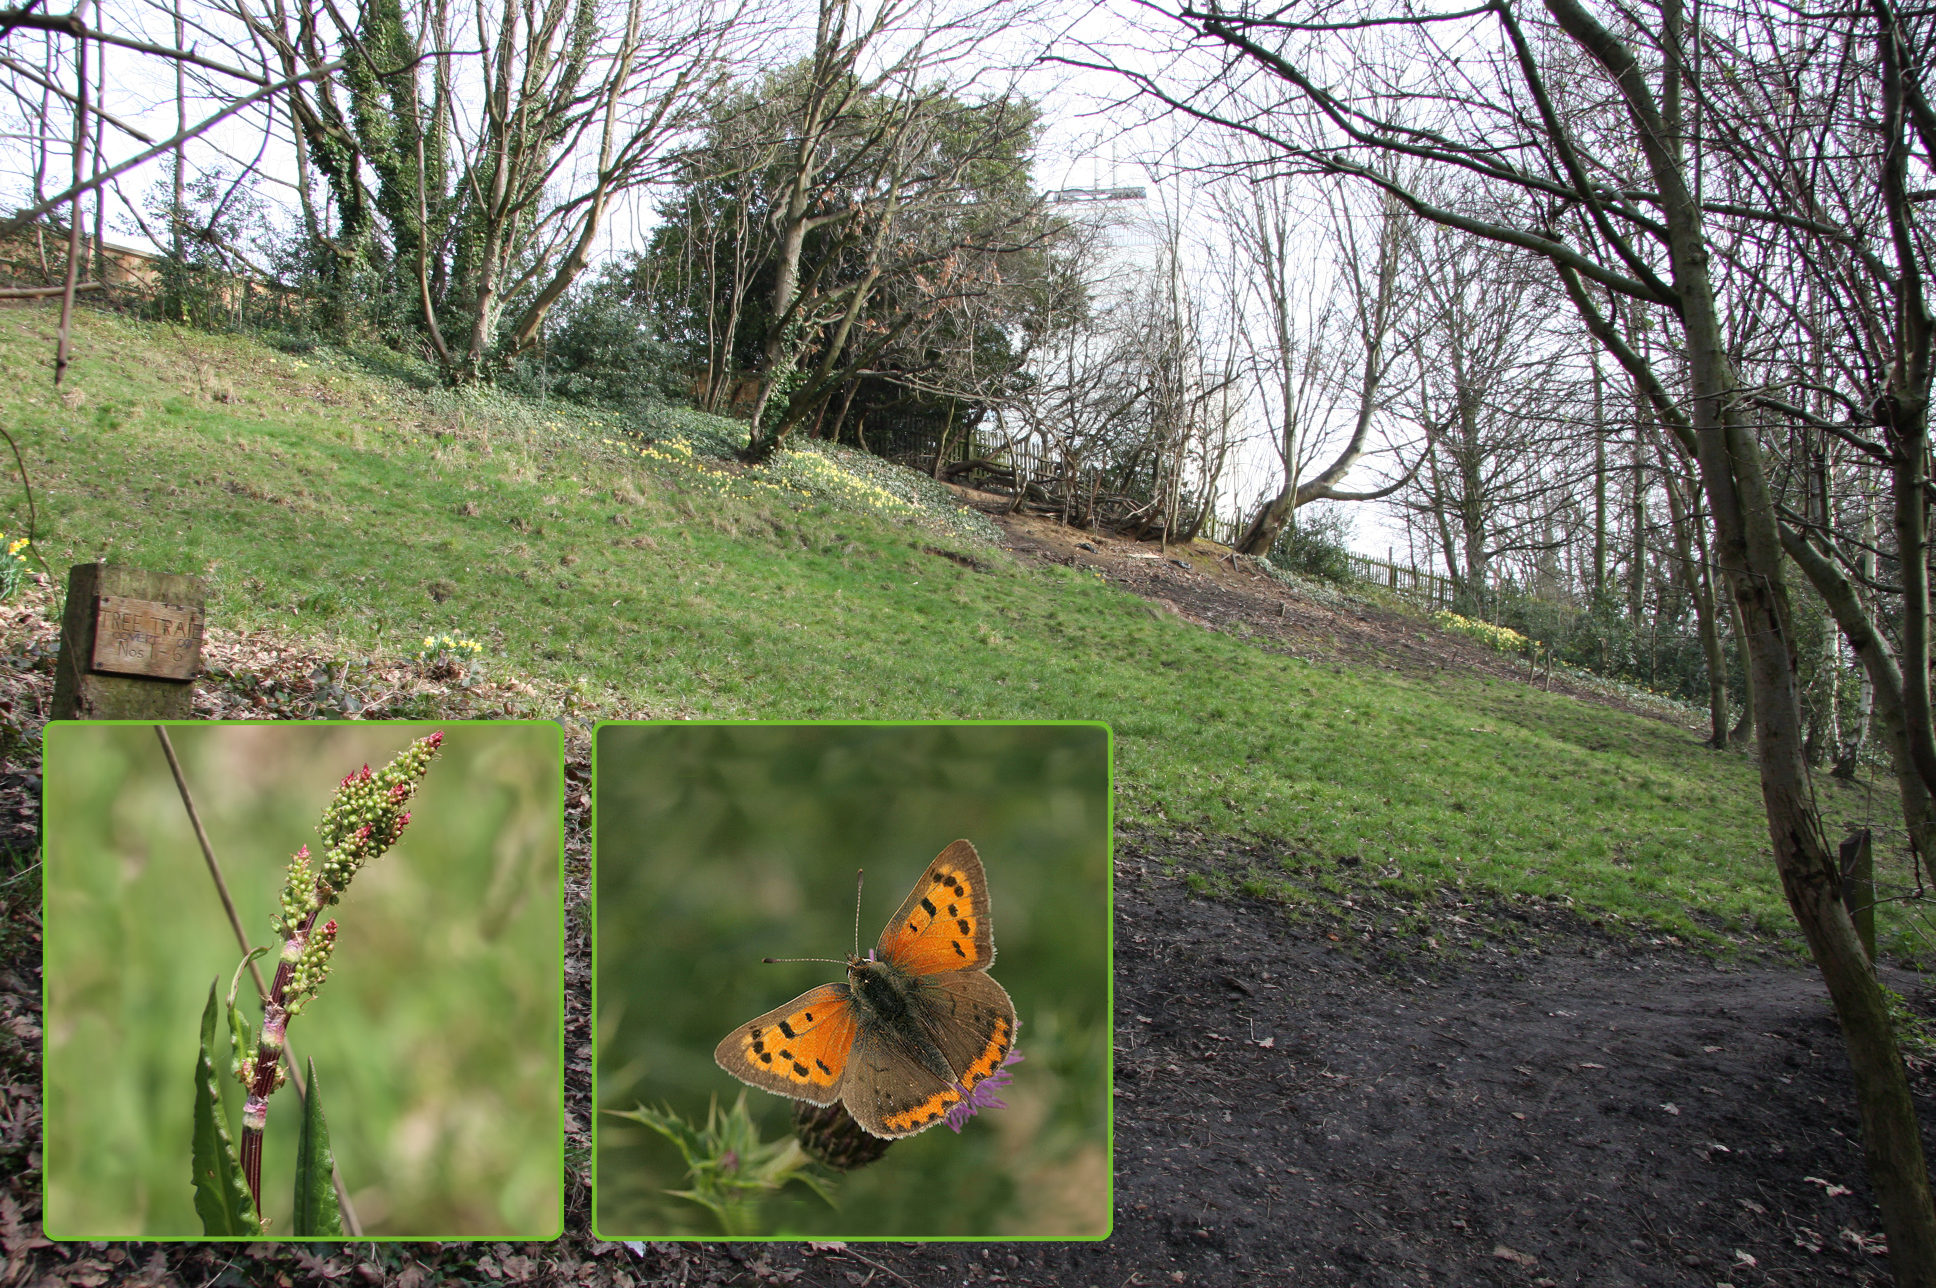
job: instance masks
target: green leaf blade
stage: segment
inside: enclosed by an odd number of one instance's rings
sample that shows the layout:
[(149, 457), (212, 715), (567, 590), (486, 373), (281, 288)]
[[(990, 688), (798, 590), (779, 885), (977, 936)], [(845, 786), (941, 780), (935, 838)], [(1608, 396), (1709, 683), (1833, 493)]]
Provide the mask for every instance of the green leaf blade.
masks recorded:
[(195, 1205), (206, 1235), (225, 1237), (260, 1237), (263, 1233), (221, 1105), (220, 1086), (212, 1054), (218, 1010), (218, 981), (212, 981), (209, 999), (201, 1022), (200, 1045), (196, 1075), (196, 1097), (192, 1157)]
[(333, 1180), (334, 1167), (314, 1062), (312, 1058), (306, 1062), (306, 1093), (296, 1168), (293, 1234), (298, 1237), (341, 1237), (345, 1235)]

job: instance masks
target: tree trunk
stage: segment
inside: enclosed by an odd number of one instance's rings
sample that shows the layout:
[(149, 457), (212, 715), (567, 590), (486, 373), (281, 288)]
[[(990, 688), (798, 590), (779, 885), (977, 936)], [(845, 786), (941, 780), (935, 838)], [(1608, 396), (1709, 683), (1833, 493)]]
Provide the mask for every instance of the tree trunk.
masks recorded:
[(1670, 469), (1665, 446), (1657, 442), (1656, 446), (1664, 471), (1663, 488), (1667, 501), (1678, 570), (1686, 593), (1694, 606), (1698, 632), (1706, 665), (1710, 702), (1710, 736), (1706, 745), (1717, 750), (1726, 749), (1729, 737), (1725, 662), (1716, 622), (1716, 606), (1705, 592), (1709, 584), (1704, 582), (1693, 552), (1692, 528), (1699, 516), (1698, 508), (1691, 515), (1683, 505), (1677, 484)]
[[(1781, 539), (1754, 432), (1741, 418), (1736, 379), (1727, 354), (1725, 331), (1708, 273), (1709, 253), (1698, 200), (1685, 178), (1678, 113), (1663, 119), (1633, 54), (1576, 1), (1545, 0), (1557, 23), (1607, 70), (1625, 99), (1660, 195), (1693, 404), (1692, 435), (1716, 533), (1715, 555), (1739, 605), (1756, 727), (1759, 773), (1774, 858), (1788, 901), (1826, 984), (1843, 1032), (1855, 1082), (1865, 1155), (1881, 1211), (1898, 1288), (1936, 1288), (1936, 1215), (1916, 1110), (1884, 997), (1841, 896), (1839, 867), (1824, 838), (1802, 755), (1801, 703)], [(1665, 14), (1667, 65), (1664, 75), (1677, 100), (1681, 81), (1679, 6), (1670, 3)], [(1919, 671), (1917, 687), (1927, 694), (1927, 651), (1906, 659)], [(1922, 562), (1924, 548), (1904, 546), (1904, 565)]]

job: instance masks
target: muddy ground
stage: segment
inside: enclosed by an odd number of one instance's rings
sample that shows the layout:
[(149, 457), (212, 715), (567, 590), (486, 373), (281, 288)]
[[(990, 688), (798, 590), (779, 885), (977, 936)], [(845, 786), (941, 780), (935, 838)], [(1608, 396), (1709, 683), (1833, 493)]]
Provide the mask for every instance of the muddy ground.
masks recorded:
[[(1293, 915), (1277, 903), (1193, 893), (1188, 877), (1278, 857), (1231, 839), (1183, 833), (1118, 837), (1115, 1232), (1104, 1244), (612, 1245), (588, 1238), (584, 1161), (590, 1051), (585, 1009), (586, 741), (572, 729), (569, 810), (568, 1204), (566, 1238), (532, 1245), (49, 1245), (38, 1236), (38, 951), (36, 906), (0, 879), (6, 953), (0, 996), (0, 1285), (398, 1284), (697, 1285), (1204, 1285), (1781, 1285), (1890, 1282), (1855, 1135), (1849, 1074), (1818, 977), (1772, 949), (1716, 959), (1623, 936), (1556, 906), (1472, 903), (1452, 891), (1408, 907), (1361, 895)], [(1467, 669), (1526, 679), (1509, 661), (1394, 612), (1300, 596), (1201, 550), (1163, 553), (1026, 519), (1003, 521), (1018, 556), (1090, 563), (1151, 598), (1153, 607), (1290, 652), (1409, 670)], [(219, 661), (199, 713), (300, 716), (343, 704), (342, 685), (289, 641), (217, 640)], [(31, 730), (49, 697), (51, 624), (28, 613), (6, 624), (0, 727)], [(37, 834), (37, 766), (17, 753), (0, 780), (0, 841), (25, 849)], [(1441, 948), (1425, 955), (1396, 922), (1431, 916)], [(1889, 982), (1929, 1010), (1923, 979), (1889, 970)], [(512, 711), (547, 697), (527, 689), (489, 697)], [(409, 693), (411, 714), (435, 715), (437, 693)]]
[(1207, 628), (1238, 635), (1270, 650), (1310, 661), (1342, 661), (1365, 667), (1416, 674), (1456, 672), (1537, 684), (1541, 689), (1656, 716), (1664, 709), (1658, 704), (1640, 705), (1603, 686), (1586, 687), (1571, 681), (1565, 673), (1531, 669), (1525, 660), (1502, 654), (1465, 637), (1436, 628), (1422, 616), (1344, 594), (1311, 580), (1295, 588), (1261, 571), (1258, 561), (1231, 556), (1226, 548), (1204, 541), (1169, 548), (1067, 526), (1053, 519), (1023, 513), (1007, 514), (1007, 497), (955, 487), (962, 500), (990, 515), (1003, 534), (1008, 548), (1020, 558), (1096, 570), (1112, 582), (1149, 599), (1154, 609)]

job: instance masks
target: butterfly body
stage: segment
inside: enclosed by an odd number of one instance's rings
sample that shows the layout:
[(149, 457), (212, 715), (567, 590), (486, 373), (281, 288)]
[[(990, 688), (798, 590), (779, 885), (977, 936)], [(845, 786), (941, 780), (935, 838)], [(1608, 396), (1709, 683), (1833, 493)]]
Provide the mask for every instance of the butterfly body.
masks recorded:
[(972, 843), (955, 841), (935, 859), (883, 933), (873, 953), (847, 959), (847, 982), (823, 985), (729, 1033), (714, 1052), (720, 1066), (747, 1084), (821, 1106), (839, 1100), (869, 1134), (890, 1139), (925, 1131), (1001, 1065), (1013, 1044), (1016, 1012), (1005, 990), (985, 972), (994, 956), (985, 874)]

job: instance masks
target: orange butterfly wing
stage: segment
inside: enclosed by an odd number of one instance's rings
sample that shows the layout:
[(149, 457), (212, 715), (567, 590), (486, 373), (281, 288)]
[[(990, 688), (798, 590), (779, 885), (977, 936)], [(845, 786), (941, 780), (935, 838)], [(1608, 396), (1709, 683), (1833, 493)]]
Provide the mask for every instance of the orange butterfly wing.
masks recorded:
[(995, 957), (985, 871), (974, 845), (963, 839), (951, 844), (931, 863), (879, 938), (874, 956), (921, 980), (912, 1000), (912, 1024), (958, 1079), (945, 1083), (909, 1045), (907, 1036), (877, 1022), (864, 1026), (849, 984), (825, 984), (737, 1029), (717, 1046), (714, 1057), (721, 1067), (749, 1085), (823, 1106), (840, 1099), (866, 1132), (888, 1139), (923, 1132), (1000, 1066), (1014, 1042), (1015, 1010), (1005, 990), (984, 972)]
[(1001, 985), (980, 970), (942, 975), (924, 988), (916, 1003), (923, 1025), (959, 1078), (946, 1084), (885, 1034), (863, 1032), (857, 1040), (851, 1071), (842, 1091), (842, 1101), (865, 1130), (882, 1138), (895, 1138), (920, 1133), (942, 1119), (948, 1109), (963, 1099), (962, 1088), (971, 1090), (999, 1068), (1013, 1044), (1016, 1022), (1013, 1004)]
[(827, 984), (816, 988), (734, 1030), (716, 1046), (715, 1060), (722, 1068), (748, 1085), (823, 1106), (838, 1099), (858, 1028), (847, 984)]
[(965, 839), (950, 844), (930, 865), (878, 940), (876, 955), (918, 975), (987, 968), (995, 956), (984, 869), (974, 846)]

